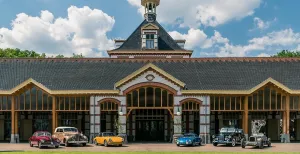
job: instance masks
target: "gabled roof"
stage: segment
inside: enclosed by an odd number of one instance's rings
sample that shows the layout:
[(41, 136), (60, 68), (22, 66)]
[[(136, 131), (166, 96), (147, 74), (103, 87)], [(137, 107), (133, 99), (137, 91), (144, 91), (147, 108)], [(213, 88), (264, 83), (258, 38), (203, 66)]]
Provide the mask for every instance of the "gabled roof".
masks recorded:
[(148, 64), (134, 72), (123, 79), (119, 81), (115, 84), (116, 87), (120, 87), (121, 86), (127, 82), (135, 78), (139, 75), (148, 70), (152, 70), (157, 72), (172, 82), (176, 84), (182, 88), (185, 86), (185, 85), (186, 84), (181, 81), (177, 79), (173, 76), (161, 69), (151, 63)]
[(150, 59), (113, 59), (109, 58), (93, 59), (49, 59), (0, 59), (0, 94), (10, 94), (29, 83), (34, 84), (51, 94), (57, 94), (61, 93), (74, 94), (83, 92), (95, 94), (99, 92), (103, 94), (104, 92), (118, 94), (114, 89), (116, 83), (132, 74), (145, 66), (153, 64), (159, 69), (185, 84), (186, 94), (193, 94), (193, 91), (198, 94), (202, 93), (209, 94), (216, 94), (216, 92), (224, 94), (234, 93), (239, 94), (244, 94), (257, 90), (268, 83), (272, 83), (288, 93), (295, 94), (300, 94), (300, 58), (200, 58), (178, 59), (160, 59), (156, 58)]
[(184, 50), (185, 52), (185, 49), (182, 49), (176, 42), (166, 31), (157, 21), (153, 22), (149, 22), (146, 20), (145, 19), (129, 37), (119, 48), (110, 51), (131, 51), (135, 50), (142, 51), (142, 40), (141, 33), (142, 27), (147, 25), (152, 26), (157, 26), (158, 30), (158, 50), (175, 51), (180, 51)]

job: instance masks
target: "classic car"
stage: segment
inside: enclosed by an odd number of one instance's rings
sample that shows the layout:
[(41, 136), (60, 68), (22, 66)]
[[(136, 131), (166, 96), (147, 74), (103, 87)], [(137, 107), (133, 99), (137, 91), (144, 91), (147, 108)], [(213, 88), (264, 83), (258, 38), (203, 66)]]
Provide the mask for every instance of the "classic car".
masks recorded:
[(45, 131), (39, 131), (35, 132), (32, 136), (32, 137), (29, 138), (29, 143), (31, 148), (32, 147), (36, 145), (37, 146), (40, 148), (45, 147), (53, 147), (58, 148), (60, 144), (60, 140), (57, 138), (52, 137), (50, 132)]
[(246, 148), (244, 147), (249, 146), (260, 147), (258, 148), (263, 149), (265, 145), (269, 147), (271, 146), (271, 139), (266, 137), (267, 136), (261, 133), (259, 134), (254, 134), (251, 136), (250, 136), (248, 141), (244, 140), (243, 140), (242, 144), (242, 148)]
[(80, 144), (85, 147), (88, 142), (88, 138), (86, 136), (79, 132), (77, 128), (73, 127), (57, 127), (54, 132), (53, 137), (58, 138), (61, 142), (61, 144), (64, 144), (66, 146), (70, 146), (72, 144)]
[(228, 145), (235, 146), (242, 143), (242, 141), (245, 137), (244, 133), (242, 129), (235, 128), (231, 128), (225, 127), (220, 130), (220, 134), (219, 134), (215, 136), (214, 135), (212, 136), (213, 140), (213, 145), (216, 146), (219, 144)]
[(97, 145), (103, 145), (107, 147), (108, 146), (122, 146), (124, 139), (121, 137), (115, 135), (114, 133), (110, 132), (103, 132), (98, 135), (98, 136), (94, 138), (94, 144)]
[(185, 135), (179, 137), (176, 141), (177, 146), (186, 145), (194, 146), (199, 145), (200, 147), (202, 140), (199, 136), (194, 133), (188, 133), (184, 134)]

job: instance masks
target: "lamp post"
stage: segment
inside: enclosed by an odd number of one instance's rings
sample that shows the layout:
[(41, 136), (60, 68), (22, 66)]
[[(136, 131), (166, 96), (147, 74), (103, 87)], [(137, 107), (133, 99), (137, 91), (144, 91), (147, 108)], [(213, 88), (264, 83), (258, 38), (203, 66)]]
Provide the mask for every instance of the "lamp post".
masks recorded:
[(177, 115), (180, 116), (181, 114), (180, 109), (179, 111), (179, 106), (178, 108)]

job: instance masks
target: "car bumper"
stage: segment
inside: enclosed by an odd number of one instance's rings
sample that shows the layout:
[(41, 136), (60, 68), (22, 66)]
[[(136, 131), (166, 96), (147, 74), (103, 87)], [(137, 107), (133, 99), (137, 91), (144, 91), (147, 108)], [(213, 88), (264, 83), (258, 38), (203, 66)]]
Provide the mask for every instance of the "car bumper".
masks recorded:
[(81, 144), (88, 143), (88, 141), (68, 141), (68, 143), (75, 144)]
[(246, 144), (244, 145), (249, 146), (258, 146), (258, 143), (256, 142), (246, 142)]
[(42, 143), (41, 146), (44, 147), (52, 147), (59, 146), (59, 143)]
[(231, 144), (233, 142), (231, 141), (213, 141), (213, 143), (222, 144)]
[(192, 142), (177, 142), (177, 145), (192, 145)]
[(120, 145), (124, 143), (122, 142), (109, 142), (108, 145), (115, 146), (116, 145)]

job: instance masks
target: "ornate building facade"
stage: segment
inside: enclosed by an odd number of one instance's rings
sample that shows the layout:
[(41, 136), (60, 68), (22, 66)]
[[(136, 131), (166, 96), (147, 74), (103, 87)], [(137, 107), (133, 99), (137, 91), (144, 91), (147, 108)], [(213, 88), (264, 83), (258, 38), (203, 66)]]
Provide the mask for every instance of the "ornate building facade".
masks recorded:
[(246, 135), (251, 135), (254, 120), (262, 120), (266, 123), (261, 128), (261, 132), (265, 133), (273, 140), (281, 140), (281, 136), (287, 142), (300, 140), (300, 116), (300, 86), (299, 77), (300, 59), (296, 58), (191, 58), (193, 51), (184, 49), (185, 40), (174, 40), (156, 20), (156, 10), (160, 4), (160, 0), (141, 0), (142, 4), (145, 8), (145, 19), (131, 35), (125, 40), (116, 40), (116, 49), (108, 51), (110, 58), (55, 59), (51, 58), (41, 59), (0, 59), (0, 140), (5, 140), (13, 143), (27, 140), (35, 130), (48, 130), (52, 133), (57, 126), (73, 126), (83, 131), (91, 139), (101, 132), (112, 132), (126, 134), (129, 142), (139, 141), (168, 142), (173, 136), (187, 132), (194, 132), (203, 137), (208, 144), (211, 140), (211, 136), (217, 133), (222, 126), (243, 128)]

